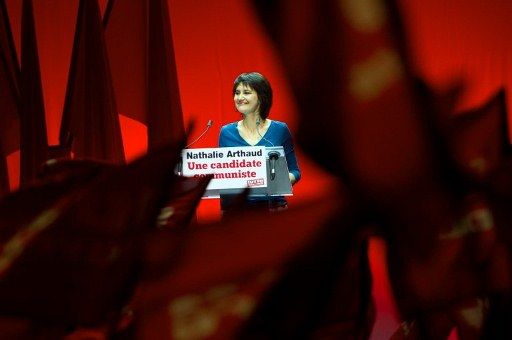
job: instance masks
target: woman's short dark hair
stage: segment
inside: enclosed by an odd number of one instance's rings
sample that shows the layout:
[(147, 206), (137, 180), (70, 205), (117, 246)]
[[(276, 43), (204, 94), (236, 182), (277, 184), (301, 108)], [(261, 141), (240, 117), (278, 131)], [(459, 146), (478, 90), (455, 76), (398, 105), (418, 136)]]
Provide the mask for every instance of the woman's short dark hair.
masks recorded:
[(257, 93), (260, 105), (259, 108), (259, 112), (262, 119), (266, 119), (268, 116), (272, 105), (273, 99), (273, 94), (272, 89), (268, 80), (261, 74), (257, 72), (241, 73), (235, 80), (233, 86), (233, 96), (235, 93), (237, 88), (240, 84), (251, 87)]

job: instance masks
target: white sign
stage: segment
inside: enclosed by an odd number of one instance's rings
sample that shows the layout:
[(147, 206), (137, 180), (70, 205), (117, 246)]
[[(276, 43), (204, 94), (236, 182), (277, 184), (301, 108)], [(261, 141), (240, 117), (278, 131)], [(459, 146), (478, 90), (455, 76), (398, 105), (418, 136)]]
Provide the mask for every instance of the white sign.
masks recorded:
[(183, 162), (182, 169), (183, 176), (192, 177), (204, 176), (213, 173), (214, 177), (210, 182), (206, 190), (223, 189), (230, 189), (252, 187), (267, 187), (267, 164), (264, 152), (266, 147), (226, 147), (224, 148), (210, 148), (184, 149), (182, 152), (182, 158)]

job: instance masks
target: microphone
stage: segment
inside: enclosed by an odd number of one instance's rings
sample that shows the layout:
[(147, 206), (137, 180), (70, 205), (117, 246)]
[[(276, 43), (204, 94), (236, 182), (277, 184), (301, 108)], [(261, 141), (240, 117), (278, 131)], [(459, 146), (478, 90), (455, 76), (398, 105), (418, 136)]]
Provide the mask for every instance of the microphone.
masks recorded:
[[(184, 149), (187, 149), (201, 139), (207, 132), (213, 124), (213, 120), (209, 119), (207, 123), (206, 128), (196, 139), (184, 147)], [(183, 162), (182, 164), (182, 159), (180, 156), (180, 160), (177, 162), (175, 170), (175, 173), (181, 177), (183, 168), (182, 170)]]
[(262, 139), (268, 142), (269, 143), (274, 147), (276, 146), (269, 140), (262, 136), (259, 130), (260, 120), (259, 116), (256, 121), (256, 128), (257, 132), (261, 139)]
[(213, 124), (213, 120), (209, 119), (207, 123), (206, 128), (197, 138), (187, 145), (186, 144), (185, 149), (189, 148), (191, 146), (201, 139), (207, 132)]
[(272, 151), (268, 153), (271, 168), (270, 175), (270, 179), (273, 180), (275, 179), (276, 172), (275, 171), (275, 162), (279, 157), (279, 152), (275, 151)]

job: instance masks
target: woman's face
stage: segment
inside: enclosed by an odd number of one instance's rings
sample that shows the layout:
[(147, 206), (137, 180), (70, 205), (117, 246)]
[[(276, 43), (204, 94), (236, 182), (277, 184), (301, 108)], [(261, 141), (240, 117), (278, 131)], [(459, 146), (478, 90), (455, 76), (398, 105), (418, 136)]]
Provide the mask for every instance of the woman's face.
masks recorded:
[(257, 92), (247, 85), (239, 84), (236, 89), (234, 95), (234, 101), (236, 109), (241, 113), (245, 115), (255, 112), (259, 111), (259, 102)]

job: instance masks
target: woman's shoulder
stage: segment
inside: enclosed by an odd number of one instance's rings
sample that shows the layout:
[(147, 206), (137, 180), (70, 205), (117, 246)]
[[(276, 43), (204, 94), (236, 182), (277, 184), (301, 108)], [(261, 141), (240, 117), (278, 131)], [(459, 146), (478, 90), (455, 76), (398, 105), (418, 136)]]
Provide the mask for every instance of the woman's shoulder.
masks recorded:
[(271, 120), (271, 124), (272, 124), (277, 128), (283, 130), (289, 130), (288, 126), (285, 122), (276, 120)]
[(227, 131), (225, 130), (230, 130), (237, 129), (238, 123), (239, 122), (231, 122), (229, 123), (228, 123), (222, 126), (221, 129), (222, 130)]

